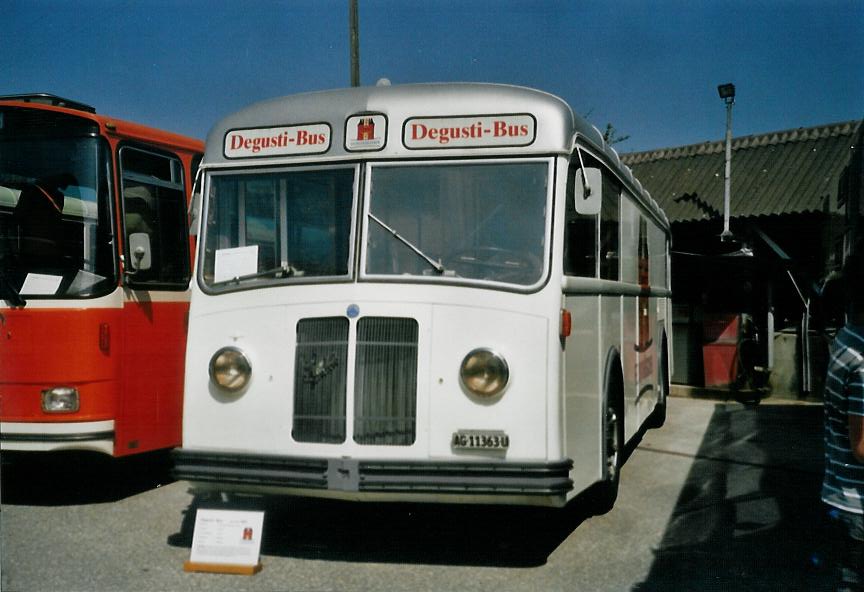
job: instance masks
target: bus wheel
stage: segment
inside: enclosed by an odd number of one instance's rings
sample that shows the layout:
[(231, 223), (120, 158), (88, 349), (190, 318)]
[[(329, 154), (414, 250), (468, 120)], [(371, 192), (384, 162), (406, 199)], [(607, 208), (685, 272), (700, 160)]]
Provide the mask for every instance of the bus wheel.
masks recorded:
[(603, 450), (605, 477), (603, 481), (599, 483), (597, 490), (595, 513), (604, 514), (611, 510), (614, 505), (618, 495), (620, 479), (620, 473), (624, 451), (624, 418), (620, 397), (610, 398), (607, 405), (604, 419)]

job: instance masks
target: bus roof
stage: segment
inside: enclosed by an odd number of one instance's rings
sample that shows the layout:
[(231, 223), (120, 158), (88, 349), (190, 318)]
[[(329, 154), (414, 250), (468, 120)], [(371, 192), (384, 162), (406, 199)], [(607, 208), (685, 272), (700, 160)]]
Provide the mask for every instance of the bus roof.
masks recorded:
[(312, 92), (271, 99), (256, 103), (222, 119), (209, 131), (202, 167), (283, 165), (342, 160), (479, 156), (479, 150), (485, 155), (570, 155), (576, 143), (589, 148), (615, 171), (641, 203), (669, 227), (665, 216), (596, 128), (574, 113), (565, 101), (546, 92), (518, 86), (484, 83), (428, 83), (422, 84), (372, 86)]
[[(232, 130), (269, 128), (314, 123), (326, 124), (331, 134), (328, 149), (315, 154), (314, 160), (346, 158), (356, 159), (359, 152), (367, 152), (365, 156), (391, 157), (432, 156), (438, 151), (450, 156), (463, 150), (476, 152), (477, 145), (460, 148), (441, 144), (439, 150), (412, 150), (404, 145), (402, 136), (405, 123), (413, 119), (473, 118), (479, 115), (528, 114), (546, 125), (537, 125), (536, 136), (530, 144), (502, 148), (502, 152), (565, 153), (572, 149), (572, 131), (576, 122), (571, 109), (561, 99), (540, 91), (504, 85), (460, 83), (362, 87), (306, 93), (259, 102), (225, 118), (212, 128), (208, 136), (205, 162), (212, 164), (235, 160), (223, 151), (225, 135)], [(346, 141), (350, 139), (346, 124), (350, 117), (364, 115), (383, 115), (386, 119), (386, 140), (380, 149), (365, 151), (351, 149)], [(453, 126), (460, 127), (473, 122), (466, 121)]]
[(94, 109), (88, 105), (41, 93), (39, 94), (0, 96), (0, 105), (18, 107), (34, 110), (52, 111), (88, 120), (96, 123), (103, 134), (134, 140), (139, 140), (194, 152), (203, 152), (203, 142), (197, 139), (144, 125), (126, 121), (96, 113)]

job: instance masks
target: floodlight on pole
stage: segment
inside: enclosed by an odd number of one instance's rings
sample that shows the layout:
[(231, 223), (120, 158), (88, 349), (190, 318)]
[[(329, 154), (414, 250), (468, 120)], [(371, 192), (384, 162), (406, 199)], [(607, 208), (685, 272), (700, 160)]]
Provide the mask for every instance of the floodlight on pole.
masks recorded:
[(727, 84), (718, 85), (718, 91), (720, 98), (725, 100), (727, 103), (734, 102), (735, 94), (735, 85), (731, 83), (725, 83)]
[(735, 86), (731, 83), (718, 85), (718, 93), (721, 99), (723, 99), (726, 105), (725, 160), (724, 193), (724, 227), (721, 236), (721, 241), (731, 241), (733, 236), (730, 230), (730, 224), (731, 164), (732, 124), (732, 107), (735, 97)]

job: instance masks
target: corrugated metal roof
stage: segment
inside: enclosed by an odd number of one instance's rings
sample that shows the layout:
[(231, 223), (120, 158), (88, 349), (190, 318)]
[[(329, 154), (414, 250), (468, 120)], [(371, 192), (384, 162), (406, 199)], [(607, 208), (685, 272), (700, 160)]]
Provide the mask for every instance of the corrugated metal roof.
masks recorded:
[[(862, 120), (734, 138), (732, 143), (730, 211), (733, 218), (822, 211), (826, 199), (835, 208), (839, 180), (844, 168), (849, 162), (855, 143), (861, 141)], [(725, 141), (716, 141), (693, 145), (621, 155), (621, 161), (629, 166), (673, 222), (706, 220), (723, 214), (725, 159)]]

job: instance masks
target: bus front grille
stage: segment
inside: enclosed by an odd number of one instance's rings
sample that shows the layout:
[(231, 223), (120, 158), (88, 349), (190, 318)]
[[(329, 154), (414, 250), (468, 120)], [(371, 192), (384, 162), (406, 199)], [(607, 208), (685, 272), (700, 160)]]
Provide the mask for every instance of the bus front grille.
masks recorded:
[[(418, 327), (416, 320), (407, 318), (363, 317), (356, 324), (356, 349), (353, 394), (353, 437), (357, 443), (367, 445), (412, 445), (415, 439), (416, 429), (417, 355)], [(347, 367), (350, 325), (346, 317), (303, 319), (297, 324), (297, 342), (295, 363), (293, 435), (294, 441), (316, 443), (343, 443), (346, 438)]]
[(297, 338), (295, 364), (293, 438), (299, 442), (341, 443), (345, 440), (346, 391), (349, 323), (347, 317), (304, 319), (297, 324)]
[(354, 393), (354, 439), (359, 444), (404, 445), (413, 444), (415, 437), (418, 325), (414, 319), (400, 318), (368, 317), (359, 320), (357, 328), (357, 356)]

